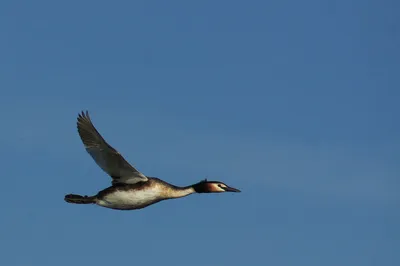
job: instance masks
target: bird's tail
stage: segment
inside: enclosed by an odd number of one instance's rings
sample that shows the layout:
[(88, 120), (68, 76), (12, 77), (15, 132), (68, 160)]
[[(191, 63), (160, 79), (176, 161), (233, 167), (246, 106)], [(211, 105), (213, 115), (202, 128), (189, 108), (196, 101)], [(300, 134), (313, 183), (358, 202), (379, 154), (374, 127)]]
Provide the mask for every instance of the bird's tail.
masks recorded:
[(73, 194), (69, 194), (65, 196), (64, 200), (69, 203), (80, 204), (91, 204), (95, 203), (95, 197), (93, 196), (84, 196)]

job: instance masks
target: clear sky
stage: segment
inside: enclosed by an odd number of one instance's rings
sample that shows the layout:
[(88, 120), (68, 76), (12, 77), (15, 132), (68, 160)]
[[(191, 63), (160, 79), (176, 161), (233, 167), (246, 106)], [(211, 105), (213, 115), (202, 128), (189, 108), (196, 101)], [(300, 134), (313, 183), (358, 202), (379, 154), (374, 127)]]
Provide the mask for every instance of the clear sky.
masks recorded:
[[(400, 30), (398, 1), (341, 0), (199, 1), (4, 1), (0, 3), (0, 97), (2, 184), (0, 222), (0, 264), (9, 266), (134, 265), (283, 265), (331, 266), (400, 265), (400, 195), (400, 103)], [(144, 174), (158, 177), (177, 185), (188, 185), (207, 177), (241, 189), (242, 193), (195, 195), (182, 199), (162, 202), (139, 211), (116, 211), (90, 205), (70, 205), (62, 200), (67, 193), (92, 194), (110, 185), (110, 178), (99, 168), (85, 151), (76, 130), (76, 116), (80, 110), (90, 110), (94, 123), (104, 137)]]

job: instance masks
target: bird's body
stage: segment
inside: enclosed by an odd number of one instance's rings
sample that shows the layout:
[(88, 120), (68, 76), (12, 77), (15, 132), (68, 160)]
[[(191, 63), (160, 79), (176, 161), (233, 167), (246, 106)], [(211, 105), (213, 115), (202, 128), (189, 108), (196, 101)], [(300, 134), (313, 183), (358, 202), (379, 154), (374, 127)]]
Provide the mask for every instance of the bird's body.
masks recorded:
[(144, 182), (139, 182), (135, 184), (131, 184), (123, 185), (125, 184), (114, 185), (99, 192), (93, 199), (94, 203), (100, 206), (120, 210), (129, 210), (140, 209), (163, 200), (183, 197), (193, 193), (196, 191), (191, 187), (176, 187), (157, 178), (148, 178), (148, 181)]
[(99, 192), (93, 196), (83, 196), (71, 194), (65, 196), (65, 201), (70, 203), (81, 204), (94, 204), (111, 209), (124, 210), (131, 210), (140, 209), (164, 200), (184, 197), (194, 193), (231, 192), (240, 192), (238, 189), (232, 188), (221, 182), (217, 181), (209, 181), (205, 180), (187, 187), (181, 187), (175, 186), (155, 177), (148, 177), (139, 172), (124, 159), (121, 154), (109, 145), (102, 137), (91, 122), (88, 112), (83, 113), (78, 116), (78, 131), (87, 151), (101, 168), (111, 176), (113, 180), (111, 186)]

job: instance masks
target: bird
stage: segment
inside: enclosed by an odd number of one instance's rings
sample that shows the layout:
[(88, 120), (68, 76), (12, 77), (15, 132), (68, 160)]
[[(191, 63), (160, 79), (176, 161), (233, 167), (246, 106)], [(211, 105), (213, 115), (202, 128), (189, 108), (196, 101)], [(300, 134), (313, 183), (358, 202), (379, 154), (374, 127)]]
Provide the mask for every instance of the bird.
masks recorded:
[(209, 181), (206, 179), (191, 185), (183, 187), (173, 185), (156, 177), (152, 177), (144, 175), (128, 162), (124, 158), (119, 152), (106, 142), (106, 141), (97, 130), (92, 122), (88, 111), (82, 111), (78, 114), (77, 121), (77, 130), (86, 150), (101, 169), (109, 175), (112, 179), (111, 186), (100, 191), (95, 195), (91, 196), (74, 194), (69, 194), (65, 195), (64, 199), (67, 203), (78, 204), (93, 204), (110, 209), (119, 210), (133, 210), (142, 209), (151, 205), (165, 200), (181, 198), (196, 193), (212, 193), (235, 192), (241, 192), (240, 190), (229, 186), (222, 182), (218, 181)]

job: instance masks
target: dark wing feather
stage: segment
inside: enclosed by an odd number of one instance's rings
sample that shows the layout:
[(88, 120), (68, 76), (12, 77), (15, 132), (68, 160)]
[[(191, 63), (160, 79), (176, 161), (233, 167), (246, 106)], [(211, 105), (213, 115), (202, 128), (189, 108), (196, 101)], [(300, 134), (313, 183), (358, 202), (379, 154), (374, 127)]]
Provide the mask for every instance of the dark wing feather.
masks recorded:
[(87, 151), (92, 157), (98, 165), (101, 168), (113, 178), (112, 184), (118, 183), (133, 184), (139, 182), (148, 180), (146, 176), (141, 173), (126, 161), (120, 153), (108, 144), (96, 129), (91, 121), (88, 111), (78, 114), (77, 123), (78, 132)]

